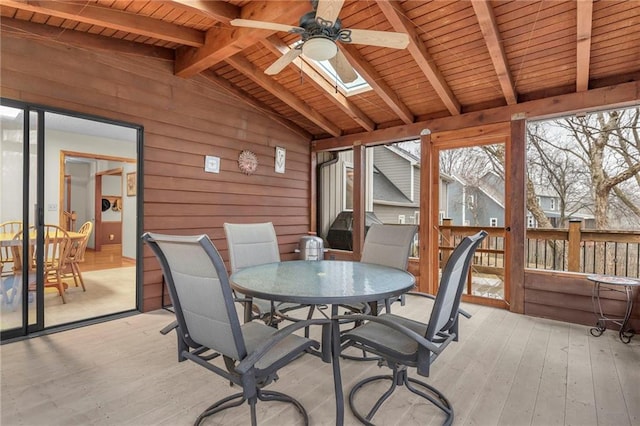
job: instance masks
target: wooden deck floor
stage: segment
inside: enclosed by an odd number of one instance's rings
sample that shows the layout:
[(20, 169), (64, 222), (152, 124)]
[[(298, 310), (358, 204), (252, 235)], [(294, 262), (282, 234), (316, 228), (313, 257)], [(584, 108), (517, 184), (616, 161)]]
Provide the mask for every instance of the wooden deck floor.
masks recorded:
[[(474, 318), (461, 320), (461, 340), (449, 347), (434, 365), (429, 382), (447, 395), (455, 407), (455, 425), (640, 425), (640, 336), (627, 345), (620, 342), (614, 332), (607, 332), (599, 339), (589, 335), (588, 327), (529, 317), (487, 307), (465, 305)], [(158, 311), (1, 346), (1, 425), (190, 425), (210, 403), (235, 391), (224, 380), (191, 362), (177, 363), (174, 335), (163, 336), (157, 331), (173, 318), (169, 312)], [(280, 380), (270, 387), (296, 396), (309, 411), (311, 425), (334, 425), (334, 398), (331, 366), (312, 356), (304, 356), (280, 372)], [(441, 416), (403, 391), (384, 406), (374, 420), (380, 425), (441, 424)], [(282, 425), (300, 424), (293, 410), (281, 403), (258, 403), (258, 420), (261, 425)], [(345, 361), (341, 363), (345, 394), (357, 380), (381, 372), (375, 362)], [(249, 425), (248, 407), (244, 405), (209, 419), (207, 425)], [(421, 300), (409, 297), (406, 307), (394, 306), (394, 312), (417, 318), (429, 307)], [(357, 424), (347, 405), (345, 425)]]

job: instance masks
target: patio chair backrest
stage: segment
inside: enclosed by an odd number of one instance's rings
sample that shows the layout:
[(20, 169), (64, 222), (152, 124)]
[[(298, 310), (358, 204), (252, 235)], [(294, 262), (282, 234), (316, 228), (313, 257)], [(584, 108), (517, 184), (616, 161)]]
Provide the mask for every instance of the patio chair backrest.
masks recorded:
[(425, 336), (427, 340), (434, 341), (438, 341), (437, 334), (442, 333), (448, 334), (449, 330), (457, 324), (458, 312), (462, 294), (474, 252), (484, 238), (488, 235), (486, 231), (480, 231), (474, 235), (465, 237), (453, 251), (442, 272), (440, 283)]
[(178, 331), (180, 335), (189, 346), (194, 348), (205, 346), (235, 360), (243, 359), (247, 355), (227, 273), (224, 263), (217, 250), (207, 235), (189, 236), (179, 236), (145, 233), (142, 238), (151, 248), (159, 260), (166, 282), (179, 326)]
[(361, 257), (361, 262), (377, 264), (405, 270), (407, 269), (412, 242), (417, 231), (417, 226), (413, 225), (387, 224), (373, 224), (369, 229), (366, 236)]
[(273, 225), (270, 221), (265, 223), (241, 224), (224, 223), (224, 228), (228, 244), (231, 273), (236, 272), (247, 267), (269, 263), (280, 262), (280, 256), (276, 233)]

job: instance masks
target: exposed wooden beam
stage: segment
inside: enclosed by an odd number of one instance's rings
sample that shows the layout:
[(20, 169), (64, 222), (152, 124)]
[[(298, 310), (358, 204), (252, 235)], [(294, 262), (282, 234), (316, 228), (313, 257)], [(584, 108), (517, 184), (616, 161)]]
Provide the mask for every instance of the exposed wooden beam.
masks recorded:
[(211, 71), (207, 70), (200, 74), (210, 82), (249, 105), (255, 108), (286, 127), (292, 130), (303, 137), (308, 140), (312, 140), (312, 135), (304, 129), (291, 121), (283, 117), (274, 110), (260, 101), (254, 98), (250, 95), (244, 92), (232, 84), (227, 80), (220, 77)]
[(203, 32), (147, 17), (127, 12), (85, 3), (65, 3), (49, 1), (23, 0), (2, 0), (2, 4), (8, 6), (27, 11), (99, 26), (158, 39), (195, 47), (203, 46), (205, 37)]
[(472, 5), (479, 23), (486, 44), (504, 96), (508, 105), (512, 105), (517, 103), (517, 97), (513, 81), (500, 35), (491, 5), (488, 0), (472, 0)]
[(284, 87), (269, 77), (261, 70), (256, 67), (244, 57), (240, 55), (235, 55), (226, 59), (227, 62), (263, 88), (278, 98), (292, 108), (333, 136), (338, 136), (342, 133), (339, 127), (338, 127), (325, 117), (295, 96)]
[(172, 7), (186, 11), (193, 12), (224, 23), (227, 24), (233, 19), (238, 18), (240, 14), (240, 8), (224, 1), (187, 0), (168, 0), (170, 1), (164, 1)]
[(579, 92), (588, 90), (589, 80), (590, 58), (592, 31), (592, 22), (593, 4), (592, 0), (577, 0), (577, 63), (576, 90)]
[(429, 54), (414, 26), (407, 18), (399, 3), (395, 1), (381, 0), (376, 0), (378, 5), (387, 19), (396, 31), (408, 34), (410, 39), (409, 44), (407, 48), (414, 59), (448, 110), (453, 115), (459, 115), (461, 111), (461, 107), (439, 70), (436, 66), (434, 61)]
[(93, 49), (154, 58), (173, 62), (174, 58), (174, 51), (171, 49), (144, 44), (136, 42), (112, 38), (94, 34), (74, 31), (65, 31), (64, 29), (48, 25), (34, 23), (5, 17), (0, 20), (3, 33), (16, 34), (23, 38), (28, 38), (52, 40), (61, 43), (67, 44), (86, 49)]
[[(314, 65), (309, 63), (302, 57), (299, 57), (291, 63), (309, 78), (309, 83), (316, 87), (323, 95), (339, 108), (365, 130), (370, 131), (375, 130), (375, 123), (345, 96), (337, 90), (334, 85), (328, 82), (322, 74), (315, 69)], [(262, 41), (262, 44), (273, 53), (280, 56), (288, 52), (291, 49), (278, 37), (274, 35)], [(305, 66), (299, 66), (303, 62)]]
[(378, 95), (404, 123), (409, 124), (414, 121), (414, 117), (408, 107), (404, 104), (393, 90), (389, 86), (375, 69), (359, 52), (355, 46), (346, 44), (341, 44), (340, 48), (356, 71), (362, 76)]
[(563, 115), (587, 112), (596, 110), (626, 107), (636, 105), (640, 96), (640, 81), (634, 81), (613, 86), (556, 96), (480, 111), (473, 112), (461, 115), (433, 119), (395, 127), (377, 130), (372, 132), (348, 135), (314, 141), (311, 149), (315, 151), (338, 150), (358, 144), (369, 144), (390, 143), (408, 140), (417, 139), (423, 129), (428, 129), (434, 133), (476, 126), (510, 121), (514, 118), (540, 119)]
[[(265, 38), (273, 34), (273, 31), (239, 27), (231, 27), (223, 26), (210, 29), (207, 33), (204, 46), (197, 49), (190, 47), (179, 48), (176, 57), (175, 74), (182, 77), (190, 77), (218, 63)], [(240, 14), (240, 19), (247, 19), (297, 25), (300, 16), (311, 10), (311, 4), (305, 1), (282, 2), (278, 1), (251, 1), (242, 8)]]

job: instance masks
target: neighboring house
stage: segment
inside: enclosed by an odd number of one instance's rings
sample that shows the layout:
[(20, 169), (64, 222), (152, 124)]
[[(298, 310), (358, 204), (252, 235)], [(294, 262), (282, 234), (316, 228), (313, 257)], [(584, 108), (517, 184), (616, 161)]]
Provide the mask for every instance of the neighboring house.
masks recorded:
[(396, 146), (375, 146), (373, 150), (373, 198), (372, 210), (379, 219), (385, 223), (395, 223), (418, 224), (419, 220), (420, 170), (419, 157), (407, 151)]
[(504, 181), (492, 171), (474, 181), (455, 175), (451, 176), (452, 181), (448, 183), (448, 197), (446, 201), (445, 217), (453, 220), (453, 225), (504, 227)]

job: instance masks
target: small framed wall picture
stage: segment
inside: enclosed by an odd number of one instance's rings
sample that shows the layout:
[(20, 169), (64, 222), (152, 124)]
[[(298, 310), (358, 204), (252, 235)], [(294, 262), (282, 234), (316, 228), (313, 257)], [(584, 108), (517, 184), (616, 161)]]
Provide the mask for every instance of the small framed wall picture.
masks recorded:
[(127, 196), (134, 196), (136, 195), (137, 183), (137, 177), (136, 172), (126, 173), (126, 180)]
[(282, 147), (276, 147), (275, 150), (275, 172), (278, 173), (285, 173), (286, 151), (286, 149)]

